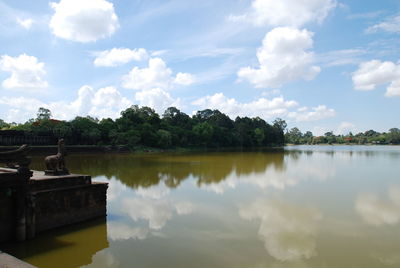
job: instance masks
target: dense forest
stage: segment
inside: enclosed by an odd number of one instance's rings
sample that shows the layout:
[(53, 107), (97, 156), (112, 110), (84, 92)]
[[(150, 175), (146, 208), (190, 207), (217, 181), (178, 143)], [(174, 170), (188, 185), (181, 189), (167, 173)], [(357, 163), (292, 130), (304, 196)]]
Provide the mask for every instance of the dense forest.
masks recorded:
[(350, 132), (345, 135), (336, 135), (331, 131), (327, 132), (322, 136), (314, 136), (312, 132), (308, 131), (303, 134), (298, 128), (294, 127), (285, 133), (285, 142), (291, 144), (400, 144), (400, 129), (396, 128), (392, 128), (387, 132), (382, 132), (382, 133), (372, 130), (367, 131), (354, 134)]
[(271, 125), (259, 118), (238, 117), (234, 120), (217, 110), (206, 109), (198, 112), (191, 117), (174, 107), (167, 108), (161, 117), (154, 110), (148, 107), (139, 107), (135, 105), (121, 112), (121, 116), (115, 120), (109, 118), (100, 120), (90, 117), (77, 117), (70, 121), (52, 120), (51, 111), (44, 108), (39, 108), (36, 119), (31, 119), (23, 124), (8, 124), (1, 120), (0, 125), (3, 133), (12, 131), (27, 136), (42, 136), (58, 138), (63, 137), (69, 145), (128, 145), (129, 147), (144, 146), (162, 148), (187, 147), (208, 147), (212, 148), (229, 147), (279, 146), (284, 144), (284, 131), (286, 124), (284, 120), (276, 119)]
[(55, 144), (57, 139), (63, 137), (69, 145), (126, 145), (131, 148), (139, 147), (174, 148), (178, 147), (191, 148), (201, 147), (212, 148), (244, 147), (279, 146), (286, 144), (400, 144), (400, 129), (392, 128), (387, 132), (382, 133), (372, 130), (361, 132), (356, 134), (336, 135), (331, 131), (326, 133), (322, 136), (315, 136), (309, 131), (303, 133), (296, 127), (286, 130), (286, 122), (278, 118), (270, 124), (260, 118), (238, 117), (234, 120), (217, 110), (206, 109), (198, 112), (191, 117), (174, 107), (167, 108), (161, 117), (152, 108), (135, 105), (121, 112), (121, 116), (115, 120), (109, 118), (100, 120), (89, 116), (83, 117), (79, 116), (70, 121), (57, 120), (52, 118), (51, 111), (45, 108), (39, 108), (36, 118), (29, 120), (23, 124), (7, 123), (0, 119), (0, 134), (17, 135), (25, 137), (46, 137), (49, 144)]

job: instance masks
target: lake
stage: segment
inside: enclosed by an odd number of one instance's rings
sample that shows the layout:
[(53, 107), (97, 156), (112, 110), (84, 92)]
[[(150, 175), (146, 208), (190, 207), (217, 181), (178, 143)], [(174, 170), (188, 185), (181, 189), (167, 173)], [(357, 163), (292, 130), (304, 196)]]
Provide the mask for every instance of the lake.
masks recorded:
[[(285, 267), (400, 267), (400, 146), (289, 146), (282, 150), (266, 150), (247, 152), (212, 152), (190, 153), (69, 155), (66, 162), (71, 172), (92, 175), (94, 181), (109, 182), (108, 196), (107, 219), (93, 221), (44, 233), (33, 240), (20, 244), (6, 246), (4, 250), (38, 267), (272, 267), (276, 268)], [(43, 169), (41, 159), (35, 158), (31, 169)]]

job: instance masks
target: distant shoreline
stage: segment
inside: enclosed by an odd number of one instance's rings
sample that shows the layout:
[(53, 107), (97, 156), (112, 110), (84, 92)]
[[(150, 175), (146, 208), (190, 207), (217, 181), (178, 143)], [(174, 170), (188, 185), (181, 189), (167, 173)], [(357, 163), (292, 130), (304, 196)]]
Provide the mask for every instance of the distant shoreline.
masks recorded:
[(320, 143), (318, 144), (285, 144), (285, 146), (299, 146), (303, 145), (312, 146), (399, 146), (400, 144), (376, 144), (372, 143), (358, 144), (350, 144), (336, 143), (330, 144), (324, 143)]
[[(132, 153), (137, 154), (160, 153), (173, 153), (196, 152), (213, 152), (246, 151), (279, 150), (283, 150), (287, 146), (400, 146), (399, 144), (342, 144), (336, 143), (334, 144), (286, 144), (283, 146), (259, 147), (237, 147), (215, 148), (209, 148), (195, 147), (189, 148), (181, 147), (164, 149), (162, 148), (139, 146), (132, 149), (125, 145), (105, 145), (101, 146), (97, 145), (72, 145), (66, 147), (69, 154), (96, 154), (119, 153)], [(48, 145), (46, 146), (30, 146), (30, 155), (48, 155), (57, 153), (57, 146), (53, 145)], [(0, 146), (0, 152), (10, 151), (19, 148), (19, 146)]]
[[(187, 148), (185, 147), (167, 148), (167, 149), (151, 147), (139, 146), (132, 149), (125, 145), (118, 145), (114, 146), (110, 145), (105, 145), (101, 146), (97, 145), (67, 145), (67, 150), (68, 154), (93, 154), (116, 153), (132, 153), (136, 154), (159, 153), (199, 152), (212, 152), (235, 151), (274, 150), (283, 150), (283, 146), (257, 147), (223, 147), (217, 148), (191, 147)], [(44, 155), (53, 154), (57, 153), (57, 146), (53, 145), (46, 146), (30, 146), (30, 155)], [(19, 148), (19, 146), (0, 146), (0, 152), (10, 151)]]

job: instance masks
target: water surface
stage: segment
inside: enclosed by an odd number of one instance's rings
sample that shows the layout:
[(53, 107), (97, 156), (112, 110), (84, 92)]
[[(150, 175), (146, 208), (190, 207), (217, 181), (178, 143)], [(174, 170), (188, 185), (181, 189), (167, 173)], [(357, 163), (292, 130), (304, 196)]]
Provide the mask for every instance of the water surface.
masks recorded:
[[(109, 182), (108, 197), (108, 219), (94, 221), (48, 232), (29, 242), (16, 245), (8, 245), (5, 250), (39, 267), (277, 267), (400, 267), (400, 183), (399, 179), (400, 147), (390, 146), (290, 146), (284, 150), (246, 152), (185, 153), (136, 155), (132, 154), (92, 155), (72, 155), (67, 158), (69, 169), (74, 173), (92, 174), (93, 180)], [(35, 159), (32, 168), (43, 169), (40, 159)]]

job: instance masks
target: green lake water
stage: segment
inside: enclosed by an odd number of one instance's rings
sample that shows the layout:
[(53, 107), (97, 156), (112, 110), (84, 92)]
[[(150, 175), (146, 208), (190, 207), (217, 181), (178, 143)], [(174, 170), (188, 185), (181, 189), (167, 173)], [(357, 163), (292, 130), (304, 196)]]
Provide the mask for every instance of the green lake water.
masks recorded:
[[(67, 159), (67, 164), (71, 172), (92, 175), (93, 181), (109, 182), (106, 220), (97, 220), (44, 233), (29, 242), (6, 246), (4, 250), (38, 267), (270, 267), (274, 268), (293, 267), (337, 268), (400, 267), (400, 146), (289, 146), (283, 150), (248, 152), (169, 153), (140, 155), (130, 154), (84, 155), (70, 155)], [(43, 169), (41, 159), (35, 158), (31, 169)]]

